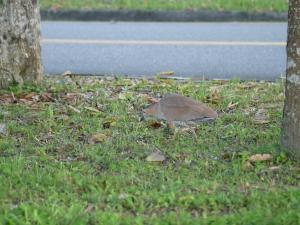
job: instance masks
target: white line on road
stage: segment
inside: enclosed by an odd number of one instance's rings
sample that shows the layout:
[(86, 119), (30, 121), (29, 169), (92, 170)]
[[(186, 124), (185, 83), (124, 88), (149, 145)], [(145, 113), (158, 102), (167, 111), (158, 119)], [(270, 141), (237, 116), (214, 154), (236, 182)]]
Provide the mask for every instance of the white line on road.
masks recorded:
[(48, 44), (78, 44), (83, 45), (87, 44), (92, 45), (164, 45), (187, 46), (274, 46), (281, 47), (286, 46), (286, 42), (282, 42), (260, 41), (177, 41), (167, 40), (163, 41), (155, 40), (92, 40), (72, 39), (43, 39), (41, 43)]

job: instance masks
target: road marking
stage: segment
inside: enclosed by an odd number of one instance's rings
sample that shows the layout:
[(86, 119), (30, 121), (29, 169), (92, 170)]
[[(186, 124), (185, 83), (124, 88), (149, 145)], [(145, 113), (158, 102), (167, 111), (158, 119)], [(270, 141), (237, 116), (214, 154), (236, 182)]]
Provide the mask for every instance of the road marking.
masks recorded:
[(167, 40), (163, 41), (155, 40), (91, 40), (71, 39), (43, 39), (41, 43), (48, 44), (69, 44), (92, 45), (150, 45), (183, 46), (277, 46), (281, 47), (286, 46), (286, 42), (282, 42), (260, 41), (177, 41)]

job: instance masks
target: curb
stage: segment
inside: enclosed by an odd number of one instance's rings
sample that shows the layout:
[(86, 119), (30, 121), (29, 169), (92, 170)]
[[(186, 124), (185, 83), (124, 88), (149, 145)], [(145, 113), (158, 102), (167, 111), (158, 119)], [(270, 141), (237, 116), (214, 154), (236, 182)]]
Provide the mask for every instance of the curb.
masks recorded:
[(139, 10), (52, 10), (54, 9), (46, 10), (42, 9), (41, 14), (42, 20), (57, 21), (132, 21), (139, 22), (143, 21), (154, 22), (222, 22), (239, 21), (243, 22), (260, 21), (270, 21), (287, 22), (287, 13), (265, 12), (241, 12), (219, 11), (198, 10), (180, 11), (165, 11), (161, 10), (157, 11)]

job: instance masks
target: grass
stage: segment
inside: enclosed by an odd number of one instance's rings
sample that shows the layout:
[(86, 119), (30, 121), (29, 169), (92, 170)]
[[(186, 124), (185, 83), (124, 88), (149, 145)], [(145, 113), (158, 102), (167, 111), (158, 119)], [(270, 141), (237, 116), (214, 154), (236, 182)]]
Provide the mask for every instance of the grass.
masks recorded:
[(54, 8), (77, 9), (81, 8), (86, 9), (140, 9), (155, 10), (159, 9), (170, 10), (181, 10), (200, 9), (219, 10), (248, 11), (270, 11), (283, 12), (287, 11), (288, 5), (288, 0), (221, 0), (183, 0), (185, 1), (179, 0), (91, 0), (87, 1), (77, 0), (41, 0), (40, 3), (43, 8)]
[[(237, 80), (225, 82), (214, 81), (208, 82), (176, 82), (172, 80), (132, 80), (120, 78), (111, 80), (92, 78), (47, 78), (41, 87), (26, 86), (21, 89), (17, 87), (0, 91), (0, 123), (7, 125), (7, 134), (0, 134), (0, 224), (130, 224), (300, 224), (300, 188), (299, 164), (288, 159), (279, 149), (280, 130), (283, 99), (283, 83), (242, 83)], [(213, 123), (198, 125), (192, 135), (191, 130), (176, 130), (174, 134), (164, 127), (154, 128), (151, 121), (139, 121), (140, 110), (148, 104), (148, 97), (172, 92), (183, 94), (208, 104), (220, 113), (220, 118)], [(152, 163), (145, 160), (148, 155), (157, 149), (161, 150), (168, 159), (162, 163)], [(252, 154), (267, 153), (272, 155), (273, 159), (268, 162), (258, 162), (249, 164), (248, 159)], [(268, 120), (261, 123), (254, 122), (253, 118), (258, 108), (267, 110)], [(95, 134), (103, 134), (97, 145), (89, 140)], [(228, 107), (233, 103), (239, 103), (234, 107)]]

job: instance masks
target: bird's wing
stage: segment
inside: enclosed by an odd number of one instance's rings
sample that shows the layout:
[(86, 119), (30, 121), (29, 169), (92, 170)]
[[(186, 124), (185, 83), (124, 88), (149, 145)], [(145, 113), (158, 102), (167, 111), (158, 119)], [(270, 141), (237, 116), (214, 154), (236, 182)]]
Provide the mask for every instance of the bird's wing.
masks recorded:
[(180, 120), (192, 120), (202, 118), (214, 118), (216, 117), (216, 113), (211, 109), (204, 104), (201, 104), (190, 98), (182, 96), (176, 95), (172, 95), (170, 96), (169, 96), (161, 102), (162, 106), (162, 110), (165, 116), (168, 117), (173, 120), (177, 119)]

